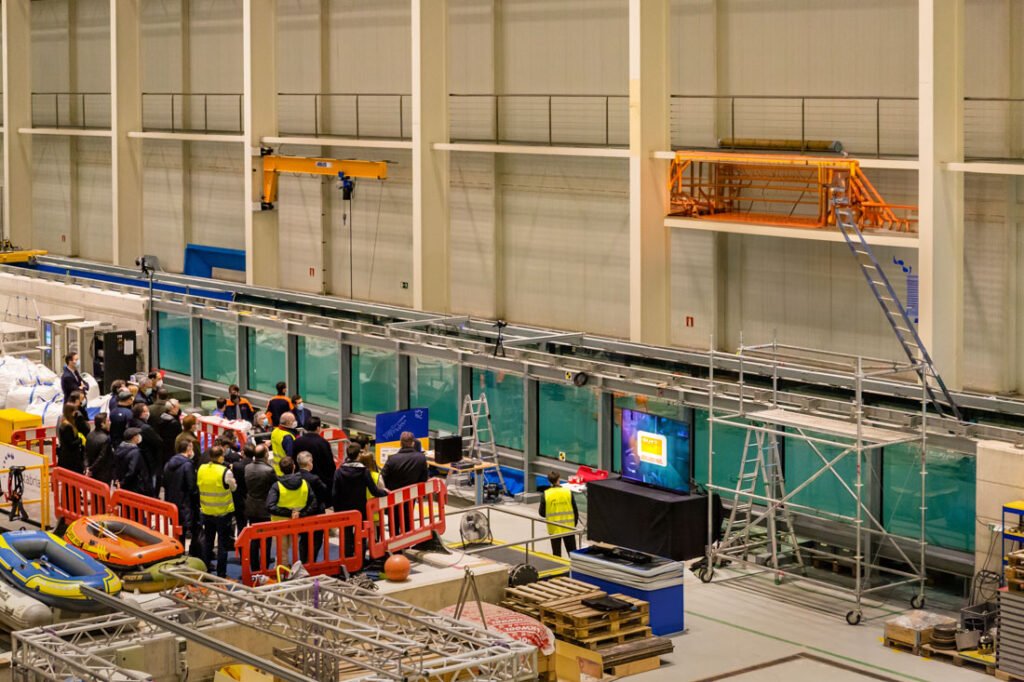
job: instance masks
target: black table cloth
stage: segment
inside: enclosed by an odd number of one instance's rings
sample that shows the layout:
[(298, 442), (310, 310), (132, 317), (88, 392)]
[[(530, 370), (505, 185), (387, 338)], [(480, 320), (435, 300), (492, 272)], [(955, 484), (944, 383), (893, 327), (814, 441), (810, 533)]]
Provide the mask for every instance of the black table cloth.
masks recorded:
[[(587, 515), (588, 537), (591, 541), (605, 543), (679, 561), (704, 556), (707, 537), (708, 499), (706, 495), (685, 495), (648, 487), (616, 479), (609, 479), (587, 483)], [(721, 506), (716, 494), (714, 518), (716, 532), (721, 526)]]

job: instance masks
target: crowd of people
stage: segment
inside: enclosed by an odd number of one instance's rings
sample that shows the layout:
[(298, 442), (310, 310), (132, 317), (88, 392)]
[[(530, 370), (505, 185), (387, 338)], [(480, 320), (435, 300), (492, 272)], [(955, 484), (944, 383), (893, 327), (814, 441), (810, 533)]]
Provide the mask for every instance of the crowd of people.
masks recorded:
[[(115, 487), (170, 502), (178, 508), (183, 541), (191, 555), (202, 559), (210, 571), (225, 576), (236, 533), (252, 523), (307, 517), (332, 511), (356, 511), (365, 516), (367, 500), (409, 485), (426, 481), (429, 474), (426, 457), (412, 433), (402, 433), (399, 451), (389, 458), (380, 472), (366, 440), (351, 440), (345, 448), (344, 462), (338, 467), (331, 444), (321, 434), (321, 420), (304, 407), (301, 395), (288, 396), (285, 382), (277, 383), (277, 392), (264, 410), (257, 410), (236, 385), (230, 386), (228, 397), (218, 399), (213, 414), (225, 419), (249, 421), (255, 434), (242, 447), (231, 429), (202, 448), (196, 415), (185, 413), (155, 372), (141, 382), (114, 381), (108, 411), (90, 420), (85, 405), (86, 386), (78, 370), (78, 353), (68, 353), (61, 379), (65, 407), (58, 428), (58, 465)], [(323, 550), (325, 537), (320, 533), (313, 536), (313, 548), (300, 542), (299, 557), (316, 559)], [(255, 548), (251, 555), (256, 569), (260, 553)]]

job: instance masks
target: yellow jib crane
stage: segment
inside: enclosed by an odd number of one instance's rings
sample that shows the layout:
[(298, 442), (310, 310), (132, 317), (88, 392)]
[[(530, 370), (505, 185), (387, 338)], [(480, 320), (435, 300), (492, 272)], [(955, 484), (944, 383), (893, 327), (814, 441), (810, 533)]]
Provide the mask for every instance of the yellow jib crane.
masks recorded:
[(261, 151), (263, 166), (263, 186), (261, 205), (261, 210), (272, 210), (277, 199), (278, 185), (278, 174), (283, 173), (304, 174), (337, 177), (344, 200), (351, 200), (356, 178), (366, 178), (382, 180), (387, 179), (388, 165), (387, 161), (346, 160), (282, 156), (273, 155), (270, 149), (264, 147)]

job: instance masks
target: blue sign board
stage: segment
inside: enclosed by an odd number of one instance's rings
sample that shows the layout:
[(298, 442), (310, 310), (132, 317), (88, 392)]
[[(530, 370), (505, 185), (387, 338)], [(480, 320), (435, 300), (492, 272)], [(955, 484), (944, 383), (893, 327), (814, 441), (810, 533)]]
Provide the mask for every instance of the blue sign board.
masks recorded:
[(409, 431), (417, 438), (427, 438), (429, 434), (429, 408), (414, 408), (406, 410), (387, 413), (381, 413), (376, 416), (375, 437), (377, 443), (388, 443), (398, 441), (402, 432)]

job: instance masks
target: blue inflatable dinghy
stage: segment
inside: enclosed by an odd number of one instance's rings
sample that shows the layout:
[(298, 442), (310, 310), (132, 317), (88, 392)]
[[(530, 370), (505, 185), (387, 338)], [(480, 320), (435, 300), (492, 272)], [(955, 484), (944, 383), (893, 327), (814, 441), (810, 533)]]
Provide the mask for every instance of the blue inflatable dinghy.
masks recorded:
[(103, 606), (82, 593), (83, 584), (116, 596), (122, 589), (121, 581), (114, 573), (91, 557), (52, 534), (39, 530), (20, 530), (0, 534), (0, 575), (19, 590), (54, 608), (82, 612), (102, 610)]

